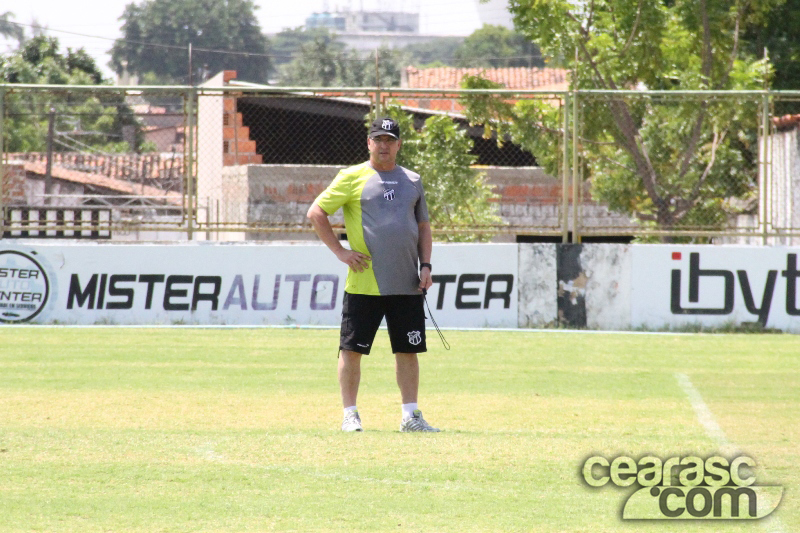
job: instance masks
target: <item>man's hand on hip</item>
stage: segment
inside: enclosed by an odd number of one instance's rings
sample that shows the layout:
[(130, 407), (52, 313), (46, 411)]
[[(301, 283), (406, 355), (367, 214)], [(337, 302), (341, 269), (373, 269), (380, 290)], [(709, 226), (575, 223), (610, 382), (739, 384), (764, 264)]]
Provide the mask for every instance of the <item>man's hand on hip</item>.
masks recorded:
[(342, 250), (336, 253), (337, 258), (344, 263), (348, 265), (349, 268), (356, 272), (361, 272), (369, 269), (369, 261), (371, 261), (371, 257), (355, 251), (343, 248)]

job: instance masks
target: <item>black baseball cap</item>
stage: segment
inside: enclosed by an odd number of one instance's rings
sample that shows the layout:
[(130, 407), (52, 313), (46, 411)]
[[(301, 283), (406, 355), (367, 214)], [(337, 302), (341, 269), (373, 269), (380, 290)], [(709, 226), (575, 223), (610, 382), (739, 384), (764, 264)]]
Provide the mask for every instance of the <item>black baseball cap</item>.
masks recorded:
[(388, 135), (397, 139), (400, 139), (400, 129), (398, 123), (394, 120), (388, 117), (379, 117), (372, 122), (369, 133), (369, 138), (374, 138), (383, 135)]

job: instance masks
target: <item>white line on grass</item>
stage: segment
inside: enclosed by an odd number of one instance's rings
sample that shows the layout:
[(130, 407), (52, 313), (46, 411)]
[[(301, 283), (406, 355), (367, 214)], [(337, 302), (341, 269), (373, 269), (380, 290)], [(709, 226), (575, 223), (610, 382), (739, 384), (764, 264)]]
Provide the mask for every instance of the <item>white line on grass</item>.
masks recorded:
[[(717, 422), (712, 413), (703, 399), (701, 394), (693, 384), (687, 374), (683, 373), (676, 373), (675, 376), (681, 388), (687, 396), (696, 415), (700, 423), (708, 434), (719, 448), (730, 455), (738, 455), (740, 452), (739, 448), (729, 440), (722, 429)], [(769, 533), (784, 533), (786, 529), (783, 524), (777, 516), (771, 516), (761, 523), (766, 528)]]
[(700, 423), (718, 447), (727, 449), (731, 453), (735, 454), (740, 451), (729, 441), (697, 389), (695, 388), (687, 374), (681, 373), (676, 373), (675, 376), (681, 388), (688, 397), (692, 407)]

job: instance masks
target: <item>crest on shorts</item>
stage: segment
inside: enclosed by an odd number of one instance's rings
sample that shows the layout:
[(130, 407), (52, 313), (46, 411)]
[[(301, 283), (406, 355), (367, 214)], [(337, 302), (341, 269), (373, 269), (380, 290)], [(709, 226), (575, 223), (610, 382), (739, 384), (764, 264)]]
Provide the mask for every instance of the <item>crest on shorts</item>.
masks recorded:
[(394, 189), (388, 189), (390, 190), (385, 190), (383, 195), (384, 199), (388, 201), (392, 201), (395, 197), (395, 193)]
[(409, 339), (409, 343), (414, 346), (419, 345), (422, 341), (422, 339), (420, 331), (411, 331), (407, 333)]

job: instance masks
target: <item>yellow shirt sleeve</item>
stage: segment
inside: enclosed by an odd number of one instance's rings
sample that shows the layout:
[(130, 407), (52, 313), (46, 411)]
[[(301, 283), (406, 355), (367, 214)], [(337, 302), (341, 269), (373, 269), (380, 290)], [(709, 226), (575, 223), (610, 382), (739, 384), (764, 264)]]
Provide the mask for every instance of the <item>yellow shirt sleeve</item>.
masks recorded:
[(352, 175), (344, 172), (340, 171), (328, 187), (316, 198), (315, 203), (329, 215), (332, 215), (350, 200), (352, 193), (352, 185), (351, 181)]

